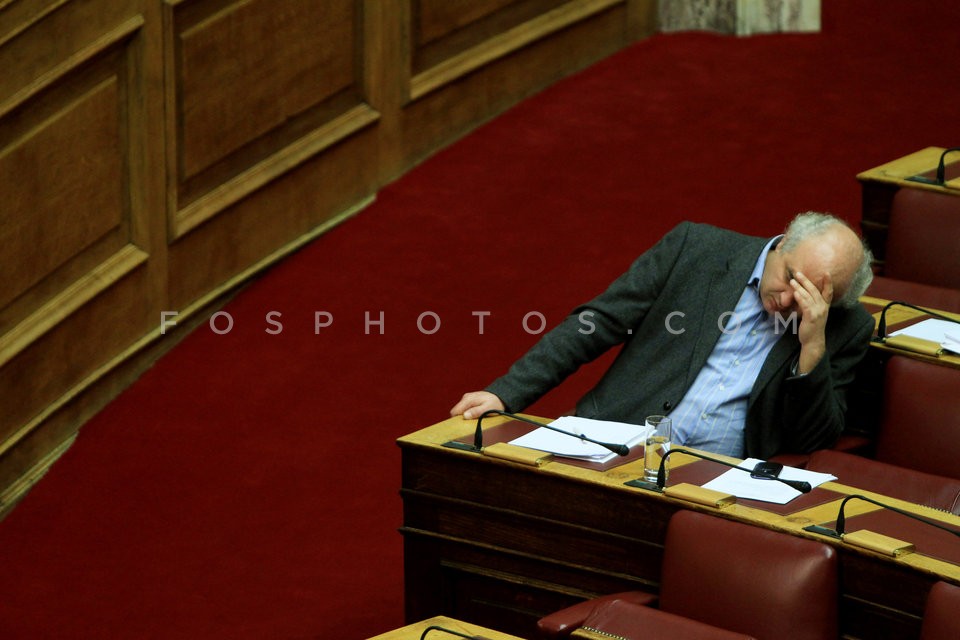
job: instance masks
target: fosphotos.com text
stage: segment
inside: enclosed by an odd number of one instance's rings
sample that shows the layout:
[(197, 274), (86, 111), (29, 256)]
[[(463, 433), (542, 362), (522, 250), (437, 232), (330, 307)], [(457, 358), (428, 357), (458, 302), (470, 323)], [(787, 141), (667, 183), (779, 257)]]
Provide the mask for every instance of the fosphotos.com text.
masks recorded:
[[(365, 311), (357, 326), (367, 335), (384, 335), (386, 331), (386, 312), (382, 311)], [(414, 322), (417, 331), (424, 335), (434, 335), (441, 330), (443, 323), (441, 315), (435, 311), (427, 310), (418, 314)], [(545, 315), (538, 311), (528, 311), (519, 320), (518, 325), (521, 330), (530, 335), (541, 335), (548, 327), (548, 321)], [(210, 316), (207, 322), (210, 331), (218, 335), (227, 335), (233, 331), (237, 322), (232, 314), (226, 311), (217, 311)], [(265, 313), (262, 319), (264, 334), (277, 335), (284, 333), (283, 312), (274, 310)], [(331, 311), (313, 311), (312, 330), (316, 336), (334, 326), (335, 317)], [(664, 330), (672, 335), (682, 335), (686, 330), (682, 323), (686, 315), (683, 311), (673, 311), (664, 318)], [(720, 331), (727, 334), (736, 333), (740, 328), (739, 318), (732, 312), (724, 312), (717, 317), (717, 326)], [(795, 313), (785, 317), (778, 313), (773, 319), (776, 333), (797, 332), (798, 318)], [(587, 310), (579, 313), (576, 317), (579, 333), (589, 335), (596, 331), (595, 312)], [(159, 334), (164, 335), (177, 324), (178, 311), (162, 311), (160, 315)], [(476, 335), (483, 335), (485, 331), (485, 321), (493, 315), (492, 311), (474, 311), (468, 313), (475, 319)], [(626, 329), (628, 335), (633, 333), (633, 329)]]

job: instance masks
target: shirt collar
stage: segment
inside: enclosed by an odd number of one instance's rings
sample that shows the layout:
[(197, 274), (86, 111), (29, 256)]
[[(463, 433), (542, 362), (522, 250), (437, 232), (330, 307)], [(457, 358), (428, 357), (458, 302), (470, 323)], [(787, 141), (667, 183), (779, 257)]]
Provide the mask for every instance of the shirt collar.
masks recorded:
[(757, 288), (761, 279), (768, 254), (773, 247), (782, 239), (783, 235), (781, 234), (771, 239), (767, 244), (760, 254), (753, 270), (748, 279), (747, 285)]

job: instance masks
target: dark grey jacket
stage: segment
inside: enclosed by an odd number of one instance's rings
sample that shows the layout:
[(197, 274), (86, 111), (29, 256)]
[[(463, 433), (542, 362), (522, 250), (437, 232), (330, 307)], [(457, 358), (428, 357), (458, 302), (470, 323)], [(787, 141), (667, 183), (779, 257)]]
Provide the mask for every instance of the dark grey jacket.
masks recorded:
[[(589, 361), (620, 344), (624, 345), (602, 380), (577, 403), (577, 416), (642, 424), (647, 415), (669, 412), (683, 397), (705, 363), (721, 333), (717, 318), (735, 307), (767, 239), (747, 236), (715, 227), (687, 222), (679, 224), (643, 255), (601, 295), (574, 310), (562, 323), (542, 337), (509, 371), (486, 388), (499, 397), (510, 411), (522, 411)], [(861, 304), (851, 308), (831, 308), (826, 332), (827, 352), (815, 369), (805, 376), (790, 375), (801, 346), (790, 330), (775, 344), (760, 372), (749, 399), (745, 430), (745, 455), (762, 458), (785, 452), (804, 453), (833, 444), (844, 427), (846, 406), (845, 391), (852, 381), (856, 364), (864, 357), (875, 322)]]

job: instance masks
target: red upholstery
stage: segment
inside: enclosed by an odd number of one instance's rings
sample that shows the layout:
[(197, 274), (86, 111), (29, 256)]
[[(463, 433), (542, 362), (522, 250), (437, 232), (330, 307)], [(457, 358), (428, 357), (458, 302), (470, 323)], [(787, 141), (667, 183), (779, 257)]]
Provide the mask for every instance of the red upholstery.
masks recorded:
[(960, 587), (942, 581), (935, 583), (928, 596), (921, 631), (920, 640), (955, 640), (960, 637), (960, 617), (958, 613), (960, 609)]
[(843, 484), (947, 511), (960, 515), (960, 480), (926, 473), (834, 450), (819, 450), (812, 454), (805, 468), (812, 471), (832, 473)]
[[(853, 453), (858, 453), (869, 448), (871, 444), (871, 440), (865, 436), (849, 434), (842, 434), (833, 448), (833, 450), (848, 452)], [(809, 460), (811, 454), (803, 454), (785, 453), (770, 457), (769, 461), (778, 462), (784, 465), (799, 468), (805, 468)]]
[(957, 258), (957, 240), (960, 236), (960, 197), (918, 188), (904, 188), (897, 191), (892, 201), (891, 207), (883, 275), (887, 277), (960, 290), (960, 262)]
[[(822, 543), (691, 511), (679, 511), (672, 517), (668, 527), (662, 570), (660, 610), (733, 632), (760, 638), (792, 638), (798, 640), (836, 638), (838, 633), (838, 604), (837, 559), (833, 548)], [(607, 597), (575, 606), (580, 622), (572, 624), (569, 608), (541, 619), (539, 626), (542, 634), (548, 638), (564, 637), (575, 627), (590, 618), (595, 608), (606, 607), (614, 600), (636, 597), (632, 592)], [(612, 608), (633, 609), (618, 605)]]
[(883, 276), (876, 276), (866, 291), (866, 295), (886, 300), (907, 302), (922, 307), (938, 310), (960, 312), (960, 289), (941, 287)]
[(795, 640), (838, 638), (838, 593), (837, 558), (833, 548), (818, 542), (690, 511), (681, 511), (674, 515), (668, 527), (660, 596), (660, 609), (681, 614), (712, 625), (762, 638), (791, 638)]
[(887, 463), (918, 470), (932, 474), (960, 479), (960, 369), (934, 364), (903, 356), (892, 356), (886, 364), (884, 375), (882, 424), (878, 435), (876, 459)]
[(582, 626), (588, 629), (598, 630), (605, 636), (613, 636), (629, 640), (750, 640), (754, 637), (707, 625), (683, 616), (673, 614), (620, 599), (610, 599), (595, 608)]
[(585, 601), (579, 603), (553, 613), (543, 618), (538, 621), (538, 629), (541, 636), (545, 638), (567, 638), (572, 631), (582, 626), (595, 610), (605, 607), (607, 603), (617, 601), (637, 606), (644, 607), (654, 604), (658, 598), (653, 594), (637, 591), (632, 591), (608, 595)]
[(892, 198), (883, 269), (866, 291), (866, 295), (889, 300), (897, 300), (941, 310), (960, 312), (960, 262), (957, 258), (957, 239), (960, 235), (960, 197), (919, 188), (901, 188)]

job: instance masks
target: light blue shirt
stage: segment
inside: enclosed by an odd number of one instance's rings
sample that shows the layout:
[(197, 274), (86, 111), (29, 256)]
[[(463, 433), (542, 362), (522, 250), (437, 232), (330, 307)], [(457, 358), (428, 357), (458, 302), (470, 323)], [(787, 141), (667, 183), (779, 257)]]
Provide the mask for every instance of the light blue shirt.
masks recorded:
[(674, 443), (716, 453), (740, 457), (744, 454), (744, 429), (749, 395), (767, 355), (784, 331), (784, 324), (769, 316), (763, 306), (758, 289), (767, 255), (779, 238), (774, 238), (761, 253), (736, 306), (725, 323), (720, 337), (706, 363), (684, 397), (671, 413)]

